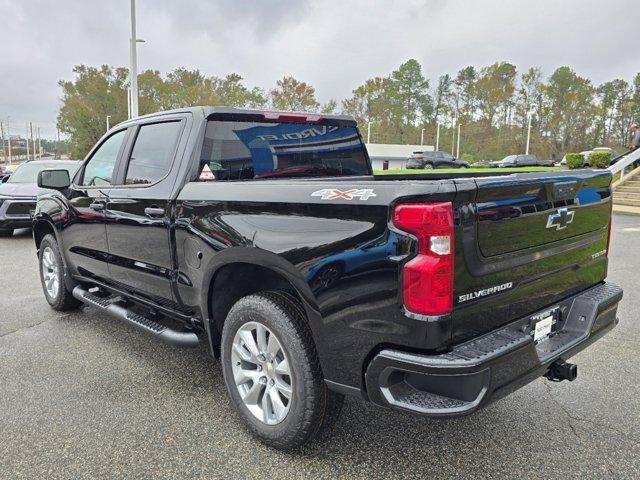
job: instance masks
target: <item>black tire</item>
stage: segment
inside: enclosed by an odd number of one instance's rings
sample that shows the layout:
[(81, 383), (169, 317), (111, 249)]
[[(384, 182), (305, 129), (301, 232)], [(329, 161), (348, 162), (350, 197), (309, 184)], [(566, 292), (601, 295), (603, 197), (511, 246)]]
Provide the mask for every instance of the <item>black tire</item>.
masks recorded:
[[(41, 242), (38, 254), (39, 266), (39, 272), (44, 295), (47, 301), (54, 310), (61, 311), (71, 310), (79, 307), (82, 303), (73, 296), (71, 291), (67, 289), (64, 279), (64, 263), (55, 237), (51, 234), (47, 234)], [(50, 249), (57, 266), (59, 274), (59, 279), (57, 292), (53, 297), (46, 288), (43, 269), (43, 255), (46, 249)]]
[[(226, 319), (222, 334), (221, 357), (223, 374), (231, 402), (248, 430), (266, 445), (281, 450), (299, 449), (318, 436), (325, 436), (339, 415), (344, 399), (342, 395), (328, 389), (326, 385), (302, 306), (290, 295), (280, 292), (261, 292), (240, 299), (231, 309)], [(236, 332), (248, 322), (259, 322), (275, 334), (287, 356), (291, 369), (291, 380), (292, 398), (288, 413), (281, 422), (274, 425), (268, 425), (252, 414), (242, 400), (234, 379), (231, 352)]]
[(13, 236), (14, 230), (12, 229), (0, 229), (0, 237), (11, 237)]

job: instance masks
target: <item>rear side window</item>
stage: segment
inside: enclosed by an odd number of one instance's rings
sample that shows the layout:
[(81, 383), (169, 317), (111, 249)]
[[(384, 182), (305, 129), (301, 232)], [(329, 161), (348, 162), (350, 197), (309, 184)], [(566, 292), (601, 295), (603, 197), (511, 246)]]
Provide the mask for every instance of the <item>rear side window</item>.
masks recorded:
[(203, 181), (332, 176), (368, 175), (370, 172), (364, 149), (356, 128), (302, 123), (272, 123), (221, 121), (210, 121), (207, 126), (199, 168), (199, 180)]
[(125, 181), (126, 185), (141, 185), (154, 183), (166, 176), (170, 169), (181, 127), (180, 121), (144, 125), (140, 126), (130, 157)]

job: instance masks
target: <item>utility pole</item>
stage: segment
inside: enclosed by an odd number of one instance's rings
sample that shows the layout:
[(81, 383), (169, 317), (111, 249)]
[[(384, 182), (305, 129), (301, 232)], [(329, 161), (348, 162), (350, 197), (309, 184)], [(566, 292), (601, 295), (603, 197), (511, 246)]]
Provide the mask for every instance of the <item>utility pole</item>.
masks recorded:
[(529, 111), (531, 112), (528, 112), (528, 123), (527, 136), (525, 154), (527, 155), (529, 154), (530, 140), (532, 121), (533, 111)]
[(29, 125), (27, 122), (26, 127), (27, 127), (26, 142), (26, 159), (28, 162), (30, 154), (29, 145)]
[(367, 144), (370, 144), (371, 142), (371, 138), (370, 140), (371, 134), (371, 123), (370, 120), (367, 124)]
[(425, 128), (422, 128), (421, 131), (421, 141), (420, 145), (424, 145), (424, 136)]
[(436, 142), (435, 150), (438, 151), (439, 151), (440, 130), (440, 123), (437, 123)]
[(4, 137), (5, 139), (4, 132), (4, 126), (3, 122), (0, 121), (0, 139), (2, 147), (2, 151), (4, 159), (4, 162), (7, 163), (7, 156), (5, 148)]
[(33, 160), (37, 159), (36, 158), (36, 145), (34, 141), (33, 131), (33, 127), (32, 122), (29, 122), (30, 135), (32, 147), (33, 152), (32, 153)]
[(135, 4), (135, 0), (131, 0), (131, 27), (130, 50), (130, 75), (131, 97), (131, 105), (130, 118), (134, 118), (138, 117), (138, 95), (137, 72), (137, 44), (136, 27)]
[(461, 124), (458, 124), (457, 144), (456, 154), (456, 158), (459, 158), (460, 152), (460, 146), (461, 128)]
[(42, 151), (41, 140), (40, 129), (38, 125), (37, 129), (38, 153), (38, 158), (41, 159), (42, 157)]
[(9, 121), (7, 121), (7, 126), (8, 154), (8, 158), (9, 164), (12, 164), (12, 156), (11, 137), (9, 123)]

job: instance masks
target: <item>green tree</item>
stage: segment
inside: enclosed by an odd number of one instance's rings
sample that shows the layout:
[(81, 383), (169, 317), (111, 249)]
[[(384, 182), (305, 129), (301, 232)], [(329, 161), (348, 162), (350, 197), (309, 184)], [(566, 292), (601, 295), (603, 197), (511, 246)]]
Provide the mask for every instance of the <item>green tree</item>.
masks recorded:
[(473, 118), (476, 108), (477, 101), (476, 92), (476, 83), (478, 78), (478, 74), (474, 66), (469, 66), (460, 70), (457, 74), (453, 82), (455, 87), (456, 99), (456, 115), (462, 123), (466, 123)]
[(387, 92), (391, 97), (396, 108), (396, 112), (406, 124), (412, 125), (420, 118), (428, 119), (433, 113), (433, 101), (429, 91), (429, 81), (423, 76), (420, 63), (416, 59), (411, 59), (399, 66), (399, 68), (391, 73), (389, 85)]
[(492, 126), (497, 119), (506, 123), (509, 110), (512, 105), (513, 97), (515, 90), (515, 83), (517, 71), (515, 66), (506, 62), (498, 62), (482, 69), (475, 85), (479, 111), (488, 126)]
[(389, 78), (376, 77), (371, 79), (366, 80), (364, 84), (359, 86), (352, 91), (352, 97), (342, 101), (342, 110), (344, 114), (353, 115), (359, 123), (363, 124), (369, 122), (382, 122), (388, 119), (393, 107), (388, 96), (389, 86)]
[(334, 99), (330, 99), (329, 101), (324, 104), (320, 107), (320, 112), (326, 114), (334, 114), (337, 108), (337, 101)]
[(594, 139), (596, 143), (600, 143), (604, 145), (608, 144), (614, 125), (615, 120), (622, 103), (628, 96), (630, 92), (628, 83), (621, 79), (616, 79), (599, 85), (596, 90), (596, 95), (598, 102), (595, 112), (597, 113), (596, 123), (594, 133)]
[(449, 74), (445, 74), (439, 77), (438, 84), (435, 90), (434, 97), (434, 115), (433, 115), (435, 122), (443, 123), (443, 119), (451, 110), (449, 103), (452, 95), (452, 90), (453, 82)]
[(315, 96), (315, 88), (307, 83), (298, 81), (293, 76), (287, 76), (276, 82), (276, 87), (270, 91), (271, 103), (274, 108), (279, 110), (300, 111), (314, 112), (318, 110), (320, 105)]
[(62, 90), (62, 106), (59, 112), (57, 123), (61, 132), (69, 136), (69, 153), (72, 158), (83, 158), (86, 154), (105, 132), (106, 128), (106, 118), (109, 114), (113, 124), (123, 121), (127, 118), (127, 83), (128, 71), (123, 68), (114, 68), (105, 65), (99, 68), (78, 65), (72, 70), (76, 77), (75, 81), (60, 81), (59, 85)]
[(544, 97), (548, 112), (544, 119), (545, 123), (543, 127), (549, 132), (553, 146), (553, 151), (559, 153), (570, 151), (579, 151), (589, 145), (588, 134), (593, 124), (594, 110), (594, 98), (595, 90), (588, 79), (578, 76), (571, 68), (564, 66), (555, 70), (543, 88)]
[(267, 100), (263, 91), (257, 87), (249, 89), (242, 84), (243, 76), (233, 73), (223, 78), (212, 78), (212, 87), (219, 100), (220, 104), (233, 107), (242, 108), (250, 108), (255, 109), (265, 107)]

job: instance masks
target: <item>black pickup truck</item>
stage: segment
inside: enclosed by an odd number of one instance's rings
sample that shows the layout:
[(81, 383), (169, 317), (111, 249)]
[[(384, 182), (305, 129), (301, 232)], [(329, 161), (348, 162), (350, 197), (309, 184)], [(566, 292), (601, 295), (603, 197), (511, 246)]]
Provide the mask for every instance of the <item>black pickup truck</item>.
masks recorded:
[(374, 176), (356, 123), (351, 117), (200, 107), (144, 116), (115, 126), (93, 148), (72, 180), (66, 170), (41, 172), (38, 183), (51, 191), (39, 196), (32, 225), (45, 297), (54, 309), (65, 310), (89, 303), (94, 314), (104, 311), (172, 345), (190, 347), (205, 341), (213, 356), (220, 358), (228, 394), (241, 419), (259, 439), (281, 450), (299, 447), (330, 426), (339, 414), (345, 393), (377, 404), (427, 416), (453, 416), (472, 412), (543, 375), (554, 381), (575, 379), (578, 367), (565, 361), (616, 325), (621, 288), (606, 282), (611, 213), (611, 174), (606, 171), (503, 172)]

